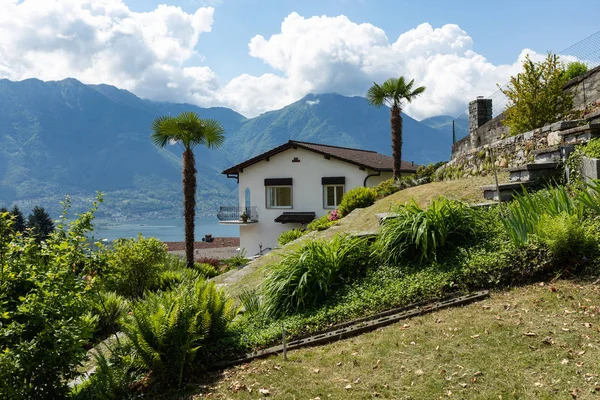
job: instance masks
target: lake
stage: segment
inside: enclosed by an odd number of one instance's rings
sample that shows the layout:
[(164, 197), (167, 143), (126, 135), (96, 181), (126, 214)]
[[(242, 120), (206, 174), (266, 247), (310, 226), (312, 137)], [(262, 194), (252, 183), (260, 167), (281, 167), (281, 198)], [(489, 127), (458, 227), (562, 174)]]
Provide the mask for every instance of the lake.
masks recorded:
[[(139, 232), (145, 237), (155, 237), (162, 241), (169, 242), (184, 242), (184, 221), (182, 217), (178, 219), (167, 219), (141, 220), (119, 223), (103, 221), (95, 221), (96, 227), (93, 234), (96, 239), (105, 238), (111, 241), (120, 238), (127, 238), (136, 237)], [(239, 237), (239, 227), (234, 225), (220, 225), (217, 218), (197, 218), (195, 221), (195, 237), (196, 241), (200, 241), (205, 235), (210, 233), (215, 237)]]

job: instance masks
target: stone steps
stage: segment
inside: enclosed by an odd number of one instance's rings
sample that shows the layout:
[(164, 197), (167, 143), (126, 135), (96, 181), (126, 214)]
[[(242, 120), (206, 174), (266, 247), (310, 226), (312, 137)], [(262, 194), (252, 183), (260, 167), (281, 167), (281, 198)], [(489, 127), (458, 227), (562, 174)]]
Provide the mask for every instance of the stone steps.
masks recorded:
[(586, 124), (563, 130), (559, 131), (557, 135), (562, 136), (564, 143), (569, 144), (585, 143), (592, 138), (600, 137), (600, 123), (586, 123)]
[(536, 181), (526, 181), (522, 182), (518, 182), (508, 183), (499, 184), (499, 197), (498, 194), (496, 185), (486, 185), (481, 187), (484, 193), (484, 198), (489, 200), (496, 201), (505, 201), (512, 200), (515, 193), (522, 193), (525, 189), (536, 185)]
[(509, 182), (518, 182), (535, 181), (541, 178), (545, 178), (553, 176), (557, 171), (559, 164), (558, 162), (543, 162), (538, 163), (531, 163), (519, 166), (509, 168)]
[(555, 145), (547, 148), (538, 150), (533, 150), (531, 153), (534, 157), (533, 163), (547, 163), (558, 162), (561, 160), (560, 147), (559, 145)]

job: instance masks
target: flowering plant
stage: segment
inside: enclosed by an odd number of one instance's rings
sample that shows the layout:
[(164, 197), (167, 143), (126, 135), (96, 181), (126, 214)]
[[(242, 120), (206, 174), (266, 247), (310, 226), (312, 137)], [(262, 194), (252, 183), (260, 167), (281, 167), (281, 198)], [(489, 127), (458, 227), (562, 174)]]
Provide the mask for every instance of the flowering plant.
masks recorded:
[(339, 213), (337, 209), (336, 209), (332, 211), (328, 214), (328, 220), (331, 221), (335, 221), (339, 219), (340, 217)]

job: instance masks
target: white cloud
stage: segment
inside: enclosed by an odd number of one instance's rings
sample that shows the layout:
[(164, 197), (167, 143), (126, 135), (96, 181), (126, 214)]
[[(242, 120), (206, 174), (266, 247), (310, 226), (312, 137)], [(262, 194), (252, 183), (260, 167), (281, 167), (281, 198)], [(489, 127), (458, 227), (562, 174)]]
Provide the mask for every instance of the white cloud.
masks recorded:
[(306, 104), (310, 106), (316, 105), (320, 103), (320, 99), (315, 99), (317, 100), (308, 100), (307, 99)]
[(472, 38), (457, 25), (448, 24), (438, 28), (424, 23), (391, 41), (380, 28), (368, 23), (356, 24), (344, 16), (331, 17), (319, 16), (307, 18), (291, 12), (282, 22), (280, 32), (266, 38), (258, 34), (249, 41), (249, 55), (263, 61), (272, 71), (259, 76), (242, 74), (223, 84), (209, 66), (202, 65), (190, 66), (192, 60), (204, 60), (195, 50), (202, 33), (211, 32), (214, 11), (213, 7), (201, 7), (193, 14), (184, 12), (178, 7), (161, 5), (151, 12), (139, 13), (131, 11), (122, 0), (0, 0), (0, 78), (19, 80), (33, 77), (45, 80), (54, 80), (73, 77), (88, 83), (107, 83), (129, 90), (142, 97), (159, 100), (195, 103), (202, 106), (225, 105), (249, 116), (285, 106), (309, 93), (336, 92), (347, 95), (364, 95), (373, 81), (380, 82), (392, 76), (402, 75), (427, 88), (425, 94), (406, 107), (405, 111), (416, 119), (442, 114), (456, 115), (463, 112), (467, 102), (479, 95), (487, 95), (497, 90), (496, 83), (504, 83), (520, 69), (520, 61), (529, 50), (525, 50), (511, 65), (494, 65), (483, 56), (474, 52)]
[[(131, 10), (120, 0), (0, 0), (0, 77), (15, 80), (20, 80), (33, 77), (45, 80), (56, 80), (73, 77), (88, 83), (103, 83), (112, 84), (132, 91), (144, 97), (180, 101), (196, 92), (209, 93), (215, 89), (216, 77), (208, 67), (185, 68), (182, 63), (197, 55), (195, 47), (202, 32), (211, 32), (214, 8), (200, 8), (193, 14), (185, 13), (178, 7), (161, 5), (151, 12), (137, 13)], [(197, 98), (204, 99), (207, 95), (201, 94)]]

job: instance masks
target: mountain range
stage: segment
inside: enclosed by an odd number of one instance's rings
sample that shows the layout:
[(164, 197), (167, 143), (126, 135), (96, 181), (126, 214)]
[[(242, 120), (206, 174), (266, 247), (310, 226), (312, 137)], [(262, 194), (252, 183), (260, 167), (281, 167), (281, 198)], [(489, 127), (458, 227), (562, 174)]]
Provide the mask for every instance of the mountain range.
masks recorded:
[[(389, 110), (385, 108), (373, 108), (363, 97), (347, 97), (336, 94), (311, 94), (281, 109), (250, 118), (224, 107), (202, 108), (188, 104), (167, 103), (144, 100), (127, 91), (108, 85), (86, 85), (74, 79), (46, 82), (34, 79), (16, 82), (0, 79), (0, 206), (15, 203), (26, 209), (40, 204), (56, 214), (65, 195), (69, 195), (76, 211), (82, 209), (98, 190), (105, 194), (105, 204), (98, 216), (118, 219), (160, 217), (176, 217), (181, 215), (181, 149), (177, 145), (162, 149), (155, 148), (149, 140), (150, 126), (154, 118), (163, 115), (176, 115), (185, 110), (197, 112), (201, 117), (220, 120), (227, 132), (225, 145), (221, 149), (209, 150), (199, 146), (196, 150), (198, 177), (198, 215), (213, 216), (220, 205), (235, 204), (237, 193), (236, 183), (221, 174), (223, 169), (292, 139), (348, 147), (364, 148), (387, 154), (391, 153), (390, 141)], [(424, 164), (449, 158), (452, 136), (445, 115), (419, 122), (403, 114), (403, 160)]]

